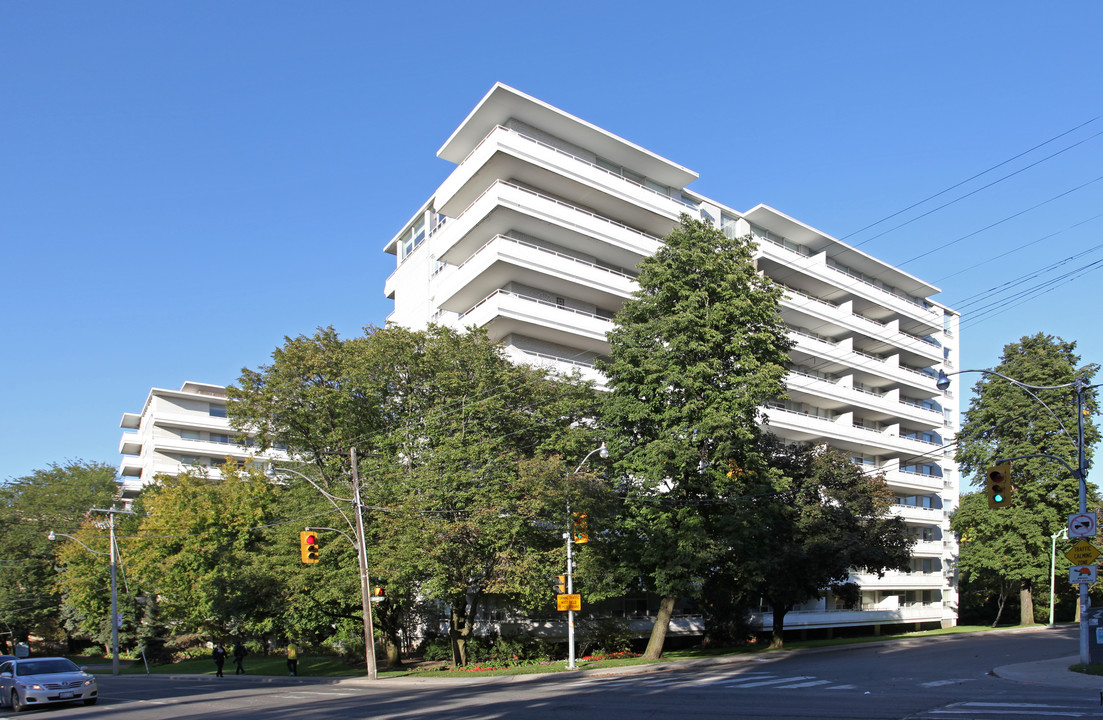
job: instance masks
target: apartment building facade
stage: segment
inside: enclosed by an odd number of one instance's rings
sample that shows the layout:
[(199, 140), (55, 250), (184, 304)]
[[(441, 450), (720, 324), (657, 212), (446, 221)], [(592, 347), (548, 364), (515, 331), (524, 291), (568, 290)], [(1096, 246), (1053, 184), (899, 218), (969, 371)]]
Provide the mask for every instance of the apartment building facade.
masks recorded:
[[(229, 459), (240, 465), (264, 460), (274, 453), (259, 453), (248, 443), (238, 443), (239, 434), (232, 430), (227, 419), (227, 399), (225, 386), (187, 381), (177, 390), (157, 388), (151, 389), (140, 413), (123, 413), (120, 426), (124, 429), (118, 451), (124, 456), (119, 467), (123, 498), (132, 498), (158, 474), (174, 475), (190, 469), (197, 469), (211, 477), (221, 477), (221, 466)], [(275, 455), (283, 457), (281, 451), (274, 451)]]
[[(938, 369), (953, 370), (958, 360), (958, 314), (930, 299), (939, 289), (764, 204), (742, 212), (688, 189), (697, 173), (506, 85), (496, 84), (437, 152), (457, 167), (384, 248), (396, 257), (396, 269), (386, 282), (385, 293), (395, 304), (387, 321), (418, 330), (430, 324), (484, 328), (512, 359), (561, 371), (577, 370), (600, 385), (604, 382), (593, 361), (609, 353), (608, 335), (615, 312), (634, 290), (637, 263), (657, 250), (682, 213), (711, 221), (731, 236), (753, 235), (758, 269), (785, 288), (781, 309), (795, 342), (787, 384), (789, 398), (766, 406), (770, 431), (788, 440), (824, 443), (844, 451), (867, 470), (884, 473), (897, 499), (892, 512), (902, 517), (916, 540), (911, 571), (853, 577), (864, 588), (861, 607), (843, 608), (829, 596), (788, 613), (785, 626), (793, 629), (899, 625), (955, 625), (957, 602), (953, 569), (957, 548), (947, 520), (957, 501), (959, 477), (948, 446), (959, 421), (956, 401), (934, 385)], [(768, 606), (755, 615), (765, 628), (773, 623)]]

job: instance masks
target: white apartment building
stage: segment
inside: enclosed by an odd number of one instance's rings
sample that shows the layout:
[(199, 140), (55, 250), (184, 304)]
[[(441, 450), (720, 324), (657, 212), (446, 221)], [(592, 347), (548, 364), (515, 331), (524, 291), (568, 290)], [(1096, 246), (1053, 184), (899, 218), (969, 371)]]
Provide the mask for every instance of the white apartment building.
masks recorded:
[[(387, 321), (418, 330), (434, 323), (456, 327), (481, 326), (516, 360), (563, 370), (578, 369), (601, 384), (594, 360), (607, 354), (611, 318), (634, 289), (637, 263), (656, 251), (683, 212), (715, 222), (729, 236), (754, 235), (759, 270), (787, 288), (781, 308), (795, 341), (787, 383), (789, 398), (766, 407), (771, 432), (789, 440), (825, 443), (843, 450), (869, 470), (884, 472), (896, 496), (895, 508), (917, 539), (911, 572), (853, 576), (864, 588), (861, 608), (844, 609), (829, 596), (787, 614), (787, 629), (865, 626), (956, 624), (957, 602), (953, 566), (957, 550), (947, 519), (958, 498), (958, 473), (949, 448), (959, 418), (955, 400), (934, 386), (938, 369), (953, 370), (958, 358), (958, 314), (930, 299), (939, 289), (763, 204), (742, 212), (687, 189), (698, 174), (513, 88), (497, 83), (436, 153), (457, 167), (384, 249), (398, 260), (384, 290), (395, 306)], [(756, 620), (771, 627), (770, 608), (761, 608)]]
[(227, 417), (227, 399), (225, 386), (188, 381), (177, 390), (152, 388), (140, 413), (124, 413), (120, 425), (124, 429), (118, 450), (124, 457), (118, 470), (123, 479), (122, 492), (124, 498), (132, 498), (158, 474), (174, 475), (189, 469), (200, 469), (211, 477), (221, 477), (220, 467), (228, 458), (239, 464), (245, 464), (272, 455), (257, 452), (254, 448), (236, 443), (238, 435), (231, 429)]

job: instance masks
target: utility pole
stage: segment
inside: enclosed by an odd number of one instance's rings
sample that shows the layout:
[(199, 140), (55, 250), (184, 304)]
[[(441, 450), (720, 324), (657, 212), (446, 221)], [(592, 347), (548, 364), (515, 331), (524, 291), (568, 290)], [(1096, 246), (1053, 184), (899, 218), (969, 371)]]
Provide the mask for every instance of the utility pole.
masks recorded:
[(366, 543), (363, 519), (363, 506), (361, 496), (356, 449), (352, 447), (350, 451), (354, 505), (356, 518), (356, 537), (358, 545), (359, 566), (360, 574), (367, 674), (369, 679), (377, 679), (377, 672), (374, 641), (374, 632), (371, 606)]
[(92, 508), (90, 512), (106, 513), (109, 518), (110, 589), (111, 601), (112, 657), (112, 674), (116, 676), (120, 674), (118, 633), (120, 621), (118, 610), (116, 561), (117, 553), (115, 534), (115, 514), (134, 514), (129, 510), (119, 510), (113, 506), (109, 509)]

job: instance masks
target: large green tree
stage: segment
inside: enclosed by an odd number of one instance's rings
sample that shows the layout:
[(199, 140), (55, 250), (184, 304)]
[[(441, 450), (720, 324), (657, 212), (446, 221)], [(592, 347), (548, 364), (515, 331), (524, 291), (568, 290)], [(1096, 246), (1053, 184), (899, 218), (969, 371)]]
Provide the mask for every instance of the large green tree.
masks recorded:
[(625, 494), (621, 549), (627, 562), (642, 575), (646, 588), (662, 597), (646, 656), (659, 657), (677, 599), (697, 596), (705, 578), (731, 545), (700, 510), (709, 502), (739, 493), (728, 472), (730, 459), (744, 464), (756, 446), (762, 407), (768, 400), (783, 396), (790, 341), (778, 308), (782, 289), (755, 271), (751, 237), (729, 238), (713, 225), (683, 215), (679, 225), (665, 238), (663, 248), (641, 263), (637, 291), (622, 307), (609, 334), (611, 360), (600, 365), (610, 385), (602, 415)]
[(11, 639), (24, 641), (30, 633), (55, 639), (64, 632), (61, 626), (59, 610), (61, 597), (55, 584), (55, 565), (60, 543), (52, 543), (46, 538), (50, 531), (74, 534), (92, 507), (109, 505), (118, 491), (115, 468), (104, 463), (75, 460), (60, 464), (56, 463), (0, 485), (0, 539), (8, 550), (0, 567), (0, 631), (13, 633), (0, 635), (0, 648)]
[(332, 330), (322, 330), (312, 338), (290, 339), (260, 371), (244, 371), (237, 387), (230, 390), (229, 418), (238, 428), (258, 430), (261, 446), (281, 444), (297, 459), (309, 462), (330, 491), (348, 498), (348, 465), (341, 459), (352, 445), (365, 457), (361, 470), (364, 500), (370, 507), (369, 528), (371, 574), (386, 585), (392, 603), (422, 593), (448, 605), (455, 662), (463, 664), (477, 609), (489, 595), (499, 595), (526, 606), (545, 601), (549, 592), (543, 578), (551, 569), (559, 534), (548, 530), (545, 519), (555, 512), (565, 478), (559, 458), (582, 455), (596, 436), (584, 421), (595, 414), (594, 390), (584, 383), (560, 381), (541, 370), (512, 364), (482, 331), (459, 332), (437, 326), (422, 332), (390, 327), (368, 330), (364, 336), (341, 341)]
[[(1063, 458), (1072, 469), (1077, 467), (1077, 430), (1080, 419), (1084, 424), (1085, 457), (1089, 460), (1100, 433), (1093, 420), (1097, 405), (1095, 389), (1086, 390), (1085, 416), (1078, 418), (1075, 394), (1069, 385), (1079, 378), (1090, 384), (1099, 367), (1094, 364), (1081, 366), (1075, 343), (1040, 333), (1006, 345), (995, 372), (1022, 383), (1034, 386), (1067, 386), (1053, 389), (1026, 389), (1005, 378), (985, 373), (975, 385), (969, 409), (964, 414), (956, 456), (964, 477), (972, 477), (973, 485), (983, 485), (985, 469), (1000, 459), (1044, 454)], [(1011, 508), (996, 510), (977, 508), (966, 513), (964, 506), (954, 521), (954, 529), (960, 534), (986, 535), (988, 526), (997, 526), (1006, 536), (1001, 542), (1019, 548), (997, 565), (969, 555), (980, 551), (977, 545), (963, 545), (961, 566), (983, 568), (1019, 585), (1022, 624), (1034, 623), (1033, 600), (1034, 588), (1048, 584), (1050, 535), (1066, 524), (1067, 516), (1078, 510), (1079, 483), (1060, 462), (1036, 456), (1012, 462), (1013, 499)], [(1005, 513), (999, 520), (978, 520), (984, 513)], [(1089, 484), (1089, 507), (1097, 506), (1093, 486)]]
[(831, 593), (839, 606), (853, 606), (860, 601), (861, 587), (850, 579), (855, 570), (882, 576), (885, 570), (908, 570), (913, 540), (908, 537), (904, 520), (888, 515), (894, 497), (882, 475), (867, 473), (837, 450), (804, 446), (776, 446), (770, 454), (772, 467), (782, 475), (757, 474), (770, 482), (765, 486), (749, 476), (746, 486), (751, 516), (736, 553), (745, 579), (771, 607), (773, 622), (771, 647), (782, 647), (785, 615), (796, 605)]

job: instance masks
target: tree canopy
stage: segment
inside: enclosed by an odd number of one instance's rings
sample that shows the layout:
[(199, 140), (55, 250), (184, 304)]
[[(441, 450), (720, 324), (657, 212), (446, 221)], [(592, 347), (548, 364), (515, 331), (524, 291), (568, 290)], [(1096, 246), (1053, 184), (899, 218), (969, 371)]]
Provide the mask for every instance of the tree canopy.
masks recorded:
[(60, 464), (56, 463), (0, 485), (0, 536), (9, 551), (0, 567), (0, 619), (17, 640), (26, 640), (29, 633), (54, 638), (64, 634), (59, 610), (61, 597), (55, 584), (56, 576), (54, 570), (57, 554), (64, 541), (51, 543), (46, 537), (51, 530), (71, 534), (77, 531), (92, 507), (109, 505), (118, 490), (115, 468), (103, 463), (75, 460)]
[(363, 497), (374, 508), (369, 519), (372, 573), (392, 589), (391, 596), (412, 598), (417, 592), (444, 601), (450, 608), (455, 661), (462, 664), (477, 605), (490, 593), (527, 606), (546, 600), (549, 593), (543, 579), (551, 570), (559, 534), (546, 529), (564, 493), (561, 456), (575, 457), (597, 440), (585, 420), (595, 415), (594, 390), (585, 383), (561, 381), (542, 370), (510, 362), (482, 331), (459, 332), (436, 326), (422, 332), (390, 327), (368, 330), (364, 336), (341, 341), (331, 329), (320, 330), (314, 337), (290, 339), (273, 356), (273, 363), (256, 371), (244, 370), (238, 386), (230, 390), (229, 416), (236, 428), (256, 431), (262, 448), (280, 444), (295, 458), (311, 464), (332, 492), (349, 478), (343, 454), (353, 445), (365, 456)]
[(782, 289), (755, 271), (751, 237), (730, 238), (712, 225), (684, 215), (657, 253), (641, 261), (638, 289), (617, 314), (609, 336), (611, 360), (598, 364), (609, 380), (602, 415), (625, 494), (621, 550), (627, 561), (644, 577), (647, 588), (663, 597), (646, 656), (658, 658), (676, 599), (695, 596), (717, 559), (730, 543), (700, 510), (703, 503), (739, 493), (728, 474), (730, 461), (746, 465), (756, 451), (761, 408), (768, 400), (783, 396), (791, 342), (778, 308)]
[[(956, 455), (964, 479), (971, 476), (973, 485), (983, 485), (985, 469), (1000, 459), (1045, 454), (1063, 458), (1072, 469), (1077, 467), (1077, 427), (1083, 420), (1085, 456), (1089, 463), (1100, 434), (1093, 418), (1098, 408), (1095, 389), (1085, 391), (1085, 417), (1077, 418), (1075, 393), (1070, 385), (1079, 377), (1090, 384), (1099, 368), (1094, 364), (1081, 366), (1075, 343), (1041, 333), (1005, 345), (996, 373), (1007, 377), (985, 374), (976, 382), (970, 407), (964, 414)], [(954, 530), (964, 537), (987, 537), (995, 527), (999, 545), (1009, 551), (995, 563), (979, 545), (963, 544), (960, 565), (978, 577), (988, 577), (997, 586), (1010, 579), (1020, 586), (1021, 623), (1033, 623), (1033, 588), (1048, 585), (1051, 534), (1064, 527), (1068, 515), (1078, 510), (1079, 481), (1070, 475), (1066, 465), (1048, 458), (1032, 457), (1013, 461), (1011, 473), (1012, 507), (999, 510), (962, 505), (952, 519)], [(1093, 485), (1088, 485), (1090, 508), (1097, 506)], [(1027, 389), (1006, 378), (1040, 388)], [(1003, 514), (998, 519), (987, 516), (990, 512)]]

